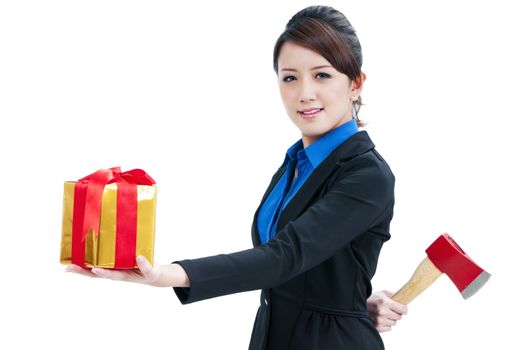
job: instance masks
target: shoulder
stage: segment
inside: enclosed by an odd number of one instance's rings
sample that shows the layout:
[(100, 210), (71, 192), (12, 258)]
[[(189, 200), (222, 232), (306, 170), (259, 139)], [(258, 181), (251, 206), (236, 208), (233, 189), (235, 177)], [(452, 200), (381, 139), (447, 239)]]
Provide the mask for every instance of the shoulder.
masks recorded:
[(383, 210), (393, 204), (395, 200), (395, 178), (386, 160), (376, 151), (373, 148), (344, 160), (339, 161), (338, 167), (336, 171), (328, 180), (327, 185), (324, 189), (323, 195), (329, 194), (333, 196), (352, 199), (367, 205), (375, 205)]
[(393, 184), (395, 181), (395, 177), (388, 163), (374, 147), (364, 152), (349, 158), (340, 160), (339, 162), (336, 179), (352, 176), (358, 176), (362, 177), (364, 181), (378, 182), (380, 181)]
[(395, 178), (387, 162), (381, 154), (380, 154), (370, 136), (366, 130), (362, 130), (355, 133), (334, 150), (333, 157), (334, 155), (337, 162), (339, 173), (345, 173), (361, 171), (369, 172), (374, 171), (378, 172), (378, 176), (383, 175), (389, 178)]

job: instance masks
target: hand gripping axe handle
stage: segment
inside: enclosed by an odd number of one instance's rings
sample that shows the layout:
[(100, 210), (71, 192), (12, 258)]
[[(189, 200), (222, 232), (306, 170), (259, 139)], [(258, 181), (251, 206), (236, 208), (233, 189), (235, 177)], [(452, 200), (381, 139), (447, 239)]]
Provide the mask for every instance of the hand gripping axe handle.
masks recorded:
[(437, 238), (426, 250), (427, 256), (418, 266), (410, 280), (391, 297), (394, 300), (405, 305), (409, 303), (423, 291), (431, 285), (438, 277), (444, 273), (450, 278), (460, 292), (464, 299), (466, 299), (473, 295), (487, 282), (491, 275), (476, 264), (459, 246), (448, 233), (444, 233)]

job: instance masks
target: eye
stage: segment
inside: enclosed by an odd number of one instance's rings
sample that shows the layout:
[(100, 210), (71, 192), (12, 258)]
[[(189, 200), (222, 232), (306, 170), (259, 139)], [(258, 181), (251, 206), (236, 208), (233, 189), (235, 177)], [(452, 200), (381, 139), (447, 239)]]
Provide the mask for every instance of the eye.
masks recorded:
[(331, 77), (330, 75), (326, 73), (321, 72), (316, 75), (318, 76), (320, 74), (327, 76), (328, 78)]
[(284, 83), (285, 82), (288, 82), (291, 81), (286, 79), (290, 78), (295, 78), (292, 76), (287, 76), (283, 78)]

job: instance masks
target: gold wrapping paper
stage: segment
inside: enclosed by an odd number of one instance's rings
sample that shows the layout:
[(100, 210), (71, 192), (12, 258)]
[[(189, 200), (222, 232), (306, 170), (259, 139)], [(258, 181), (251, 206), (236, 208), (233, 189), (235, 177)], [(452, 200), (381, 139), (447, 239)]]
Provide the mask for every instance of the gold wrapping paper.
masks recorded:
[[(113, 268), (115, 260), (117, 185), (113, 183), (105, 186), (103, 193), (99, 235), (95, 235), (92, 229), (87, 236), (85, 243), (85, 266), (92, 267)], [(143, 255), (153, 266), (154, 258), (155, 216), (157, 189), (156, 185), (137, 185), (137, 224), (136, 255)], [(73, 211), (75, 181), (65, 181), (64, 188), (62, 230), (60, 264), (71, 264)]]

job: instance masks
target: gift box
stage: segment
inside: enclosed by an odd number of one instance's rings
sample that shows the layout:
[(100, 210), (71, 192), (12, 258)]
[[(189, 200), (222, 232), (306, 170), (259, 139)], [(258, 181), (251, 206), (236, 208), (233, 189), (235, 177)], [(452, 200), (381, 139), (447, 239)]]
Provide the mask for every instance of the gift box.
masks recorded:
[(157, 190), (155, 182), (147, 173), (140, 169), (135, 169), (125, 172), (121, 172), (120, 166), (108, 169), (102, 169), (76, 181), (64, 181), (62, 232), (60, 263), (65, 264), (76, 264), (85, 268), (94, 267), (117, 269), (130, 269), (137, 268), (135, 261), (136, 255), (143, 255), (153, 266), (154, 260), (155, 213)]

